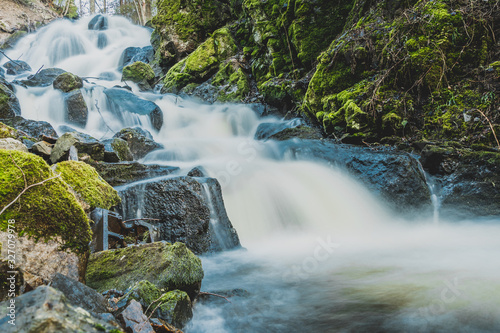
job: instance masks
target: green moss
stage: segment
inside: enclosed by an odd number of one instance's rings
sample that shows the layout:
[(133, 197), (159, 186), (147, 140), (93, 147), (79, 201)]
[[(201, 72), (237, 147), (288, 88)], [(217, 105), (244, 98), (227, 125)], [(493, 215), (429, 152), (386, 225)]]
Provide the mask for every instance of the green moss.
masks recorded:
[(153, 80), (155, 77), (154, 71), (152, 70), (151, 66), (142, 62), (138, 61), (126, 66), (123, 69), (122, 81), (126, 81), (129, 80), (137, 83), (146, 81), (147, 82)]
[(186, 58), (175, 65), (170, 69), (164, 79), (164, 86), (161, 92), (178, 92), (187, 85), (191, 83), (201, 83), (209, 79), (212, 75), (216, 73), (221, 62), (237, 53), (237, 48), (231, 35), (227, 28), (223, 28), (214, 32), (211, 36)]
[(16, 130), (13, 128), (0, 122), (0, 138), (12, 138), (16, 139), (18, 136), (17, 130)]
[[(25, 192), (3, 215), (0, 224), (1, 230), (5, 230), (7, 226), (7, 219), (16, 219), (16, 232), (30, 236), (38, 240), (60, 239), (63, 247), (79, 252), (87, 251), (91, 236), (88, 220), (82, 208), (78, 203), (74, 195), (69, 192), (68, 185), (60, 178), (55, 178), (40, 185), (32, 187)], [(23, 175), (19, 169), (23, 170), (28, 186), (38, 183), (55, 176), (54, 172), (42, 158), (32, 154), (15, 151), (0, 150), (0, 207), (3, 207), (14, 200), (25, 187)]]
[(108, 209), (120, 203), (120, 198), (117, 193), (107, 182), (102, 179), (94, 168), (87, 164), (79, 161), (65, 161), (57, 164), (56, 171), (60, 173), (63, 180), (71, 186), (73, 190), (81, 196), (84, 201), (90, 205), (92, 209), (99, 207), (101, 208)]
[(53, 82), (53, 87), (60, 90), (64, 92), (68, 92), (73, 90), (78, 89), (83, 87), (83, 82), (81, 78), (71, 73), (67, 72), (60, 74)]
[(216, 99), (221, 102), (237, 102), (243, 100), (250, 91), (250, 85), (247, 76), (240, 67), (230, 62), (226, 64), (221, 64), (220, 69), (213, 78), (212, 83), (215, 86), (220, 86), (222, 87)]

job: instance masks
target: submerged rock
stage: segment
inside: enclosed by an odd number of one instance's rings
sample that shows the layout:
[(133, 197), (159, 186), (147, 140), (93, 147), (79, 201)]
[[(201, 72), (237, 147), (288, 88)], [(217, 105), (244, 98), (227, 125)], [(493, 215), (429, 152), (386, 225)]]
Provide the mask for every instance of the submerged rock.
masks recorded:
[[(0, 327), (2, 331), (6, 333), (23, 332), (34, 332), (41, 333), (64, 332), (71, 333), (88, 332), (92, 332), (96, 333), (106, 331), (106, 332), (117, 331), (118, 327), (109, 324), (108, 322), (93, 316), (84, 309), (70, 305), (63, 293), (51, 287), (46, 286), (42, 286), (32, 291), (15, 298), (16, 318), (15, 325), (8, 324), (9, 316), (3, 316), (0, 320)], [(0, 303), (1, 308), (7, 309), (9, 305), (9, 301)]]
[(123, 129), (114, 135), (114, 138), (119, 138), (125, 140), (127, 143), (134, 159), (137, 160), (142, 158), (152, 151), (158, 149), (163, 148), (163, 145), (157, 143), (153, 140), (152, 135), (148, 131), (138, 127), (128, 128)]
[(201, 264), (201, 260), (197, 257), (182, 243), (171, 244), (164, 242), (158, 242), (130, 247), (121, 249), (98, 252), (90, 255), (86, 277), (87, 285), (101, 292), (110, 289), (125, 290), (140, 281), (147, 280), (160, 289), (165, 289), (166, 291), (178, 289), (184, 291), (189, 295), (190, 299), (194, 299), (199, 292), (204, 273)]
[(161, 220), (149, 222), (160, 229), (160, 239), (172, 242), (183, 242), (194, 252), (198, 254), (220, 251), (235, 248), (240, 246), (237, 234), (227, 216), (222, 197), (220, 186), (216, 179), (208, 178), (175, 177), (142, 184), (132, 184), (118, 189), (122, 200), (122, 214), (125, 219), (137, 218), (136, 213), (140, 209), (143, 216)]
[(115, 88), (104, 89), (104, 92), (107, 97), (111, 107), (116, 115), (121, 118), (123, 112), (128, 112), (148, 116), (154, 129), (159, 130), (161, 129), (163, 122), (163, 114), (160, 108), (155, 103), (138, 97), (134, 94), (125, 89)]

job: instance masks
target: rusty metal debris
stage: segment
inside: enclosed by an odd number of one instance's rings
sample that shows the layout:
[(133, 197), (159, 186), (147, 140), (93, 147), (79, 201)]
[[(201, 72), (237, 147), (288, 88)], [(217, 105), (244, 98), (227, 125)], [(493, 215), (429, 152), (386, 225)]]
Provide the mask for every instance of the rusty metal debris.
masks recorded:
[[(120, 215), (114, 212), (100, 208), (96, 208), (91, 214), (91, 218), (95, 223), (92, 228), (93, 230), (93, 239), (91, 245), (91, 252), (97, 252), (112, 249), (120, 248), (135, 244), (150, 243), (158, 240), (159, 236), (158, 228), (140, 219), (124, 221)], [(146, 219), (150, 221), (155, 219)]]

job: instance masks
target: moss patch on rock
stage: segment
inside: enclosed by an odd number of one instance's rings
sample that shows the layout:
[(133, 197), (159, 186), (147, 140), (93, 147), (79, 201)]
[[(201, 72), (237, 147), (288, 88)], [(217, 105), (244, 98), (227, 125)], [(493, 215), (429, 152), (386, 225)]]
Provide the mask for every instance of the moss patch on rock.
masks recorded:
[(155, 78), (155, 74), (152, 68), (147, 64), (143, 62), (138, 61), (124, 67), (123, 70), (122, 81), (130, 80), (136, 83), (147, 81), (146, 82), (153, 80)]
[(0, 122), (0, 138), (12, 138), (16, 139), (18, 136), (17, 130), (5, 124)]
[(194, 299), (200, 290), (201, 282), (204, 275), (200, 259), (193, 254), (183, 243), (172, 244), (163, 242), (154, 243), (95, 253), (90, 256), (87, 270), (86, 279), (88, 285), (101, 292), (110, 289), (125, 290), (141, 280), (147, 280), (160, 289), (171, 290), (178, 289), (184, 291), (189, 295), (190, 299)]
[(79, 89), (83, 87), (83, 82), (81, 78), (74, 74), (67, 72), (60, 74), (54, 81), (53, 84), (54, 89), (57, 89), (62, 91), (66, 93), (76, 89)]
[[(33, 237), (37, 240), (62, 239), (62, 248), (69, 248), (77, 252), (85, 252), (92, 237), (88, 219), (75, 197), (70, 191), (67, 184), (61, 178), (57, 177), (42, 184), (30, 188), (11, 206), (3, 213), (0, 222), (0, 230), (6, 230), (8, 218), (16, 220), (16, 230), (19, 234)], [(28, 186), (39, 183), (56, 175), (43, 159), (35, 155), (18, 151), (12, 151), (0, 150), (0, 207), (4, 207), (15, 199), (25, 187), (23, 172)]]
[(93, 167), (83, 162), (77, 161), (65, 161), (57, 164), (56, 168), (56, 172), (60, 173), (62, 178), (74, 191), (80, 195), (83, 200), (93, 209), (98, 207), (101, 208), (108, 209), (120, 203), (121, 201), (116, 190), (111, 187), (106, 181), (102, 179)]

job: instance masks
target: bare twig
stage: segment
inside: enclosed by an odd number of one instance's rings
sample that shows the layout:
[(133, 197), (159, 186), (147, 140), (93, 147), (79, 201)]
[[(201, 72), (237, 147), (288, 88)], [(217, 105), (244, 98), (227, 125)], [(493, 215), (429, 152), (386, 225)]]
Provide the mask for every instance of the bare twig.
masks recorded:
[(221, 295), (220, 295), (212, 293), (206, 292), (200, 292), (199, 295), (209, 295), (219, 297), (224, 299), (230, 303), (232, 302), (226, 297)]
[(484, 114), (484, 112), (478, 109), (477, 111), (486, 119), (488, 123), (496, 141), (498, 147), (500, 150), (500, 143), (497, 137), (496, 133), (492, 124), (488, 117)]
[(41, 71), (44, 66), (43, 64), (37, 71), (34, 75), (36, 75)]
[[(164, 296), (167, 294), (165, 293), (164, 292), (161, 296), (152, 302), (150, 304), (147, 308), (144, 313), (147, 314), (147, 312), (151, 306), (153, 304), (158, 301)], [(153, 309), (149, 317), (148, 316), (148, 321), (149, 319), (154, 312), (162, 303), (160, 301), (157, 306)]]
[(5, 57), (19, 66), (21, 66), (20, 63), (17, 62), (17, 60), (14, 60), (10, 58), (10, 57), (6, 55), (6, 53), (1, 50), (0, 49), (0, 53), (2, 53)]
[(0, 215), (1, 215), (11, 206), (29, 189), (33, 187), (41, 185), (53, 179), (60, 177), (60, 174), (57, 175), (49, 178), (37, 183), (27, 186), (27, 183), (25, 174), (21, 168), (19, 166), (11, 155), (12, 160), (16, 166), (22, 172), (24, 180), (25, 186), (25, 187), (18, 195), (15, 199), (8, 204), (0, 211)]

